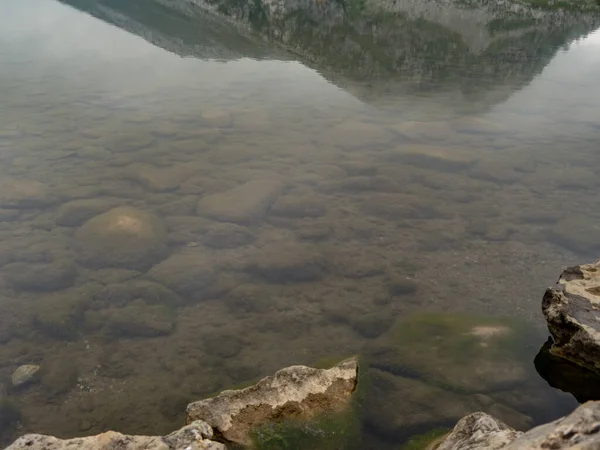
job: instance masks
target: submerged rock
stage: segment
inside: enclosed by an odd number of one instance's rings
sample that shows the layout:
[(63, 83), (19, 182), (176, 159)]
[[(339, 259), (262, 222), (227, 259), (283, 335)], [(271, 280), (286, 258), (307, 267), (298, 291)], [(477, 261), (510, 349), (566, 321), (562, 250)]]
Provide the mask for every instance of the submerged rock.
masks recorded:
[(340, 411), (347, 407), (351, 396), (357, 386), (358, 364), (357, 359), (349, 359), (330, 369), (316, 369), (303, 366), (292, 366), (281, 370), (272, 376), (263, 379), (255, 385), (241, 390), (227, 390), (215, 397), (192, 403), (187, 407), (188, 421), (204, 420), (225, 440), (244, 445), (252, 444), (250, 434), (255, 428), (270, 422), (279, 422), (288, 419), (310, 419), (319, 414)]
[(524, 433), (517, 432), (495, 418), (481, 412), (472, 414), (460, 420), (448, 437), (440, 444), (437, 450), (522, 450), (565, 449), (590, 450), (600, 448), (600, 402), (588, 402), (578, 408), (568, 416), (547, 424), (539, 426)]
[(324, 199), (313, 195), (285, 195), (287, 196), (280, 197), (273, 205), (270, 210), (271, 215), (296, 219), (301, 218), (314, 218), (319, 217), (325, 214), (326, 210)]
[(45, 185), (38, 181), (25, 179), (10, 179), (0, 182), (0, 207), (13, 208), (33, 208), (41, 206), (49, 202), (50, 198)]
[(77, 230), (75, 237), (79, 258), (83, 264), (93, 267), (119, 267), (133, 269), (142, 269), (151, 265), (164, 255), (166, 248), (167, 236), (166, 227), (160, 219), (151, 213), (130, 207), (117, 207), (103, 214), (97, 216), (89, 220)]
[(8, 264), (2, 267), (1, 273), (6, 279), (10, 285), (19, 290), (32, 291), (52, 291), (66, 288), (72, 285), (77, 275), (77, 268), (75, 264), (72, 260), (65, 258), (59, 258), (51, 262), (16, 262)]
[(88, 299), (83, 292), (75, 289), (57, 292), (40, 298), (35, 307), (35, 324), (38, 329), (50, 336), (61, 339), (71, 339), (75, 337), (78, 331)]
[(271, 242), (258, 249), (249, 256), (249, 260), (247, 266), (248, 271), (261, 277), (271, 282), (293, 282), (310, 281), (320, 279), (323, 275), (323, 271), (325, 264), (322, 254), (311, 245), (284, 241), (285, 242)]
[(215, 264), (203, 249), (199, 248), (189, 248), (180, 253), (173, 254), (169, 258), (154, 266), (149, 272), (150, 277), (158, 282), (167, 286), (182, 295), (193, 295), (194, 298), (200, 298), (211, 292), (217, 276)]
[(399, 321), (384, 335), (367, 347), (368, 356), (375, 367), (401, 376), (417, 376), (439, 386), (458, 392), (482, 393), (509, 388), (526, 380), (526, 366), (528, 359), (518, 352), (528, 340), (527, 330), (522, 325), (507, 319), (447, 314), (421, 313)]
[(477, 411), (495, 412), (513, 426), (522, 429), (529, 428), (533, 422), (531, 418), (482, 394), (467, 394), (450, 391), (418, 379), (400, 376), (387, 372), (371, 368), (367, 372), (368, 387), (364, 404), (365, 419), (370, 428), (388, 439), (400, 439), (405, 436), (421, 430), (449, 426), (467, 414)]
[(252, 223), (262, 219), (266, 214), (268, 210), (273, 203), (282, 192), (284, 188), (284, 184), (278, 180), (253, 180), (229, 190), (205, 196), (197, 203), (197, 214), (217, 220), (225, 222), (230, 222), (242, 224)]
[(254, 241), (255, 237), (251, 231), (246, 227), (230, 223), (216, 223), (209, 227), (205, 235), (202, 236), (201, 242), (208, 247), (219, 249), (229, 248), (233, 248), (246, 245)]
[(60, 206), (56, 212), (55, 217), (56, 224), (62, 226), (78, 226), (95, 216), (115, 207), (120, 203), (120, 199), (106, 198), (98, 198), (94, 199), (84, 199), (68, 202)]
[(600, 297), (600, 261), (593, 264), (586, 264), (569, 268), (562, 273), (556, 285), (547, 289), (542, 302), (542, 310), (555, 343), (551, 350), (552, 354), (565, 358), (600, 374), (600, 323), (599, 319)]
[(163, 305), (149, 305), (141, 300), (135, 300), (128, 305), (122, 308), (109, 308), (104, 310), (89, 312), (86, 316), (86, 325), (90, 328), (101, 328), (109, 336), (113, 338), (126, 337), (153, 337), (171, 334), (174, 329), (175, 324), (173, 311)]
[(209, 440), (213, 437), (212, 429), (205, 422), (196, 421), (164, 437), (152, 436), (128, 436), (114, 431), (110, 431), (93, 436), (63, 440), (55, 437), (35, 434), (26, 435), (18, 439), (5, 450), (65, 450), (69, 449), (88, 450), (138, 450), (142, 449), (165, 450), (226, 450), (225, 445)]
[(15, 387), (19, 387), (29, 383), (37, 379), (38, 372), (41, 370), (39, 365), (28, 364), (30, 365), (23, 365), (17, 368), (13, 373), (11, 377), (12, 385)]

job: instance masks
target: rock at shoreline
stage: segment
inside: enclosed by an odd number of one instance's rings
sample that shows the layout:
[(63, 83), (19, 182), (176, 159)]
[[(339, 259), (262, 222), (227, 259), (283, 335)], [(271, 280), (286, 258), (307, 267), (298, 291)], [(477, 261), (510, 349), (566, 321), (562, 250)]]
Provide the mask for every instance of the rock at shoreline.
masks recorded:
[(556, 286), (547, 289), (542, 302), (542, 310), (555, 343), (551, 350), (552, 354), (562, 357), (600, 374), (600, 261), (593, 264), (587, 264), (566, 269), (561, 275)]
[(448, 437), (437, 447), (437, 450), (494, 450), (502, 448), (513, 441), (522, 434), (514, 430), (505, 424), (491, 416), (482, 412), (478, 412), (467, 416), (460, 420)]
[(547, 449), (564, 450), (568, 449), (579, 450), (592, 450), (600, 448), (600, 402), (588, 402), (578, 408), (568, 416), (547, 424), (535, 428), (525, 433), (517, 432), (495, 418), (481, 412), (472, 414), (460, 420), (453, 430), (436, 450), (543, 450)]
[(205, 196), (197, 203), (197, 214), (201, 216), (208, 217), (219, 221), (236, 223), (241, 224), (248, 224), (261, 220), (265, 215), (273, 203), (282, 192), (284, 188), (284, 184), (278, 180), (253, 180), (229, 190)]
[(228, 441), (244, 445), (251, 445), (250, 433), (256, 428), (271, 422), (281, 422), (287, 419), (306, 420), (323, 413), (338, 412), (345, 409), (349, 404), (350, 397), (356, 388), (358, 372), (358, 361), (354, 358), (345, 361), (330, 369), (316, 369), (303, 366), (293, 366), (280, 370), (272, 376), (263, 379), (253, 386), (239, 390), (227, 390), (212, 398), (192, 403), (187, 407), (188, 421), (203, 420), (211, 426), (219, 436)]
[(26, 435), (18, 439), (5, 450), (65, 450), (69, 449), (88, 450), (138, 450), (142, 449), (163, 450), (226, 450), (225, 445), (209, 440), (213, 437), (212, 429), (205, 422), (196, 421), (164, 437), (152, 436), (128, 436), (114, 431), (110, 431), (94, 436), (63, 440), (55, 437), (35, 434)]
[(142, 269), (149, 266), (161, 258), (164, 254), (166, 249), (167, 235), (166, 227), (160, 219), (151, 213), (130, 207), (118, 207), (91, 219), (78, 229), (75, 236), (79, 259), (83, 263), (92, 267), (118, 267), (132, 269)]

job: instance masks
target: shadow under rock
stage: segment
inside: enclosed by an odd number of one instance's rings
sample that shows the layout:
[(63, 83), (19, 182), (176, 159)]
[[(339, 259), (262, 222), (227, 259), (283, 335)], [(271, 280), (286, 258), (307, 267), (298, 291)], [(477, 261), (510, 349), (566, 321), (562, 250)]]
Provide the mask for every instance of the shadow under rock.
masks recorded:
[(578, 402), (583, 403), (592, 400), (600, 400), (600, 376), (563, 358), (553, 355), (550, 350), (553, 344), (552, 338), (548, 338), (546, 342), (541, 348), (534, 360), (535, 367), (539, 375), (552, 387), (571, 394), (575, 397)]

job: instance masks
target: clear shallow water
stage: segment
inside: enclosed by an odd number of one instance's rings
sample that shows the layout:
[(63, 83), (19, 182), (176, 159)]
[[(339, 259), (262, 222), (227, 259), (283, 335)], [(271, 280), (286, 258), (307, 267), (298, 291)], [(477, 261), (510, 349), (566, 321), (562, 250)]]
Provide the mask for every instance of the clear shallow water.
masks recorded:
[[(162, 433), (180, 425), (187, 402), (265, 375), (285, 366), (359, 353), (390, 326), (391, 320), (422, 311), (451, 312), (523, 318), (540, 336), (522, 343), (532, 357), (546, 339), (539, 306), (544, 287), (554, 282), (562, 266), (597, 258), (600, 118), (600, 34), (580, 32), (558, 36), (554, 47), (518, 58), (521, 40), (508, 46), (506, 65), (492, 70), (488, 58), (460, 58), (441, 71), (422, 72), (419, 57), (400, 72), (382, 73), (371, 82), (361, 73), (343, 70), (344, 60), (321, 66), (322, 59), (308, 65), (279, 49), (244, 38), (208, 20), (200, 27), (158, 9), (133, 28), (142, 38), (56, 1), (0, 2), (0, 251), (0, 370), (8, 399), (21, 409), (21, 429), (5, 429), (4, 439), (29, 430), (67, 436), (96, 433), (109, 428), (138, 433)], [(123, 204), (154, 213), (167, 227), (165, 252), (133, 268), (101, 269), (83, 257), (78, 231), (85, 218)], [(275, 181), (279, 187), (268, 199), (269, 206), (237, 227), (221, 226), (201, 200), (257, 180)], [(547, 389), (530, 364), (531, 380), (519, 391), (533, 400), (521, 410), (535, 421), (548, 420), (575, 406), (569, 396)], [(18, 365), (38, 363), (46, 370), (40, 382), (23, 390), (11, 391), (9, 377)], [(444, 66), (444, 54), (415, 47), (412, 52)], [(150, 268), (173, 255), (185, 255), (170, 271)], [(410, 404), (416, 415), (431, 405)], [(170, 307), (167, 313), (150, 308), (156, 303)], [(129, 29), (131, 22), (112, 20)]]

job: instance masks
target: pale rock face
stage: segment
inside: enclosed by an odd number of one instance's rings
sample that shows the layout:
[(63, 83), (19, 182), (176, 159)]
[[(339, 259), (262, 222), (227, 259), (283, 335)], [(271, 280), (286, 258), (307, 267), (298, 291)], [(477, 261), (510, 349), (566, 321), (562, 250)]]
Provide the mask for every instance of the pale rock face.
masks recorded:
[(189, 404), (187, 409), (188, 421), (202, 420), (206, 422), (226, 440), (243, 445), (251, 444), (249, 434), (253, 428), (274, 420), (283, 420), (287, 418), (302, 419), (309, 419), (320, 413), (340, 411), (347, 406), (352, 392), (356, 389), (358, 370), (358, 362), (355, 358), (344, 361), (331, 369), (316, 369), (303, 366), (293, 366), (280, 370), (272, 376), (264, 378), (255, 385), (244, 389), (223, 391), (218, 396)]
[(202, 421), (196, 421), (183, 428), (163, 437), (153, 436), (128, 436), (113, 431), (109, 431), (95, 436), (63, 440), (55, 437), (33, 434), (26, 435), (18, 439), (5, 450), (65, 450), (69, 449), (88, 450), (138, 450), (142, 449), (151, 450), (226, 450), (225, 445), (210, 440), (213, 435), (212, 428)]
[(79, 260), (86, 265), (93, 267), (118, 267), (132, 269), (142, 269), (162, 258), (166, 248), (167, 236), (166, 227), (160, 219), (151, 213), (130, 207), (118, 207), (108, 211), (89, 220), (77, 230), (75, 237)]
[(563, 357), (600, 374), (600, 261), (593, 264), (587, 264), (566, 269), (561, 275), (556, 286), (547, 289), (542, 302), (542, 309), (555, 343), (551, 350), (553, 354)]
[(17, 368), (12, 375), (11, 380), (14, 387), (22, 386), (34, 380), (36, 376), (40, 369), (40, 365), (34, 365), (23, 365)]
[(585, 403), (568, 416), (550, 423), (534, 428), (524, 433), (517, 432), (492, 416), (480, 412), (469, 415), (460, 420), (452, 431), (437, 448), (437, 450), (538, 450), (551, 449), (594, 450), (600, 448), (600, 401)]
[(521, 433), (514, 430), (493, 417), (481, 412), (478, 412), (467, 416), (460, 420), (450, 434), (437, 448), (437, 450), (494, 450), (502, 448), (517, 438)]

